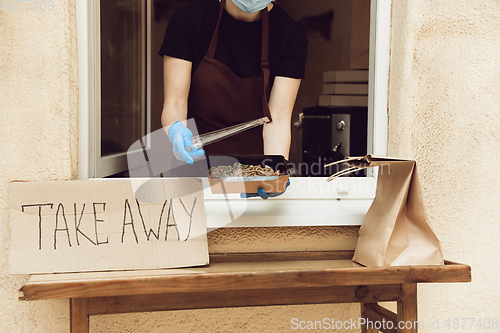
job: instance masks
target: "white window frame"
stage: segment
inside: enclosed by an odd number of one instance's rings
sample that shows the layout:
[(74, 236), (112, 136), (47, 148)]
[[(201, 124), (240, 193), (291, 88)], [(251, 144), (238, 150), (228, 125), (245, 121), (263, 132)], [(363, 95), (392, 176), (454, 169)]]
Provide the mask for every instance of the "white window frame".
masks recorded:
[[(127, 151), (107, 156), (101, 156), (101, 91), (100, 24), (100, 1), (106, 0), (82, 0), (76, 2), (77, 14), (77, 33), (79, 73), (79, 88), (80, 93), (79, 100), (79, 179), (106, 177), (127, 170)], [(141, 81), (143, 94), (142, 98), (144, 102), (141, 119), (141, 131), (143, 137), (151, 131), (151, 86), (145, 82), (151, 73), (151, 54), (150, 50), (151, 36), (151, 26), (144, 23), (151, 18), (151, 1), (146, 1), (146, 9), (141, 18), (144, 29), (143, 33), (148, 37), (143, 40), (142, 48), (147, 51), (143, 60), (146, 65), (146, 69), (142, 76)]]
[[(346, 177), (327, 183), (325, 178), (293, 177), (289, 188), (284, 195), (266, 201), (259, 199), (242, 200), (236, 195), (221, 196), (211, 194), (209, 189), (205, 188), (205, 204), (208, 228), (216, 228), (226, 226), (257, 227), (283, 226), (342, 225), (360, 225), (375, 195), (376, 181), (374, 172), (369, 172), (367, 178)], [(115, 168), (117, 163), (126, 163), (126, 155), (116, 159), (97, 158), (101, 155), (96, 147), (100, 146), (97, 96), (100, 88), (95, 75), (99, 73), (97, 57), (99, 44), (95, 37), (98, 21), (98, 8), (99, 0), (81, 0), (77, 2), (77, 19), (79, 78), (79, 117), (80, 121), (79, 172), (79, 179), (101, 177)], [(370, 37), (368, 127), (368, 152), (375, 155), (383, 156), (387, 155), (387, 105), (389, 70), (389, 56), (391, 25), (391, 0), (371, 0)], [(235, 209), (244, 205), (245, 213), (229, 224), (222, 217), (227, 215), (228, 204)], [(147, 96), (149, 106), (150, 89)], [(152, 12), (148, 6), (148, 16)], [(149, 64), (151, 55), (147, 54)]]

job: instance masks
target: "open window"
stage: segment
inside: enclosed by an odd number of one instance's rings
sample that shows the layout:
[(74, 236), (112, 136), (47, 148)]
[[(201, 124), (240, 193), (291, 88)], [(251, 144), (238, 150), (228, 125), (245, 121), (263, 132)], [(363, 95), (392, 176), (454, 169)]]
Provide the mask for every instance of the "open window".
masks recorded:
[[(105, 0), (77, 1), (78, 47), (80, 82), (80, 136), (79, 179), (106, 177), (126, 171), (126, 152), (130, 143), (161, 127), (160, 118), (163, 97), (162, 86), (162, 59), (157, 54), (169, 16), (178, 8), (186, 4), (190, 0)], [(291, 185), (284, 195), (266, 201), (259, 199), (241, 200), (238, 195), (212, 195), (209, 189), (205, 190), (205, 197), (208, 227), (212, 228), (226, 226), (286, 226), (309, 225), (359, 225), (371, 203), (375, 194), (376, 183), (374, 173), (369, 172), (366, 177), (343, 177), (327, 183), (325, 177), (292, 177)], [(387, 155), (387, 108), (391, 1), (371, 0), (368, 112), (367, 127), (367, 152), (378, 155)], [(228, 206), (231, 211), (242, 212), (228, 223), (227, 218)], [(127, 73), (120, 72), (120, 68), (128, 68)]]

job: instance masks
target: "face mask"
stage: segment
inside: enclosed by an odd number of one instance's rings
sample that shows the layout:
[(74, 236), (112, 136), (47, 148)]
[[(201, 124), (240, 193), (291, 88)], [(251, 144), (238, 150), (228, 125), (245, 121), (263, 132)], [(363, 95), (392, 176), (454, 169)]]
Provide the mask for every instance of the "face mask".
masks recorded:
[(247, 13), (254, 13), (259, 11), (263, 9), (269, 5), (273, 0), (232, 0), (235, 5), (244, 12)]

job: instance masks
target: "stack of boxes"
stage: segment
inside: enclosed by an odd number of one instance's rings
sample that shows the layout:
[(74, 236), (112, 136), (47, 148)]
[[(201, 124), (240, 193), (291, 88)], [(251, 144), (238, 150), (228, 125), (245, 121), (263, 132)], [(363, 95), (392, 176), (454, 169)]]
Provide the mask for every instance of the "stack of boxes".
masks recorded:
[(323, 73), (323, 94), (319, 96), (319, 106), (340, 107), (338, 106), (368, 107), (368, 70), (348, 70), (346, 71), (328, 71)]

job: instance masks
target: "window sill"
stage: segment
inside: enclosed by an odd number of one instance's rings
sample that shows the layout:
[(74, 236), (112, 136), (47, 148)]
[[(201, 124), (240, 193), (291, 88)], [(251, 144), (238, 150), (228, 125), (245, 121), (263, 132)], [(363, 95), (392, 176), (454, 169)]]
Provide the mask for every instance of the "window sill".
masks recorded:
[(266, 200), (258, 198), (241, 199), (239, 194), (217, 195), (212, 194), (207, 179), (203, 179), (207, 225), (209, 229), (224, 227), (265, 227), (288, 226), (337, 226), (360, 225), (375, 196), (376, 182), (375, 178), (358, 178), (350, 177), (338, 179), (331, 182), (326, 182), (326, 178), (315, 178), (293, 177), (291, 181), (291, 185), (283, 195)]

